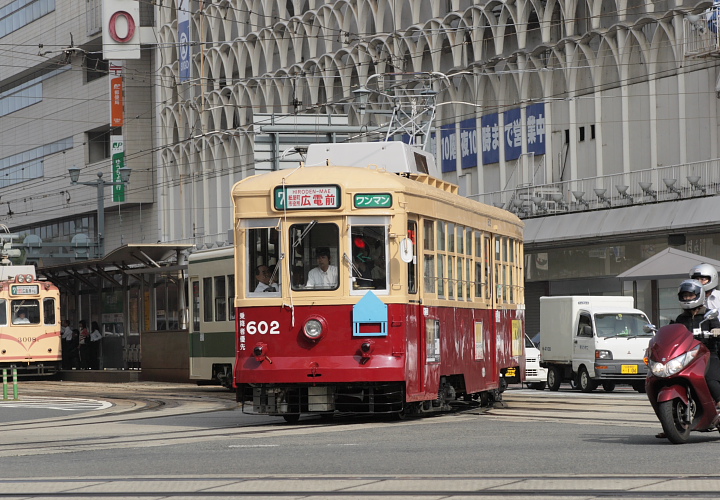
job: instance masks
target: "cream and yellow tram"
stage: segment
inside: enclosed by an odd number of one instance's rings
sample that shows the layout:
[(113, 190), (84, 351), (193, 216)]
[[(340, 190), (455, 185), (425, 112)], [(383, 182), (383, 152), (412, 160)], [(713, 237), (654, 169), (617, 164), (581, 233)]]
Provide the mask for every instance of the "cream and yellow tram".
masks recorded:
[(61, 337), (59, 289), (46, 280), (37, 280), (34, 266), (9, 266), (0, 266), (0, 368), (17, 368), (19, 375), (52, 375), (60, 369), (61, 361)]
[[(456, 398), (492, 403), (504, 388), (503, 374), (511, 370), (519, 382), (524, 361), (523, 223), (512, 213), (459, 196), (455, 186), (421, 172), (425, 162), (410, 147), (397, 143), (392, 151), (386, 142), (387, 167), (308, 166), (250, 177), (234, 185), (236, 265), (236, 290), (237, 355), (234, 380), (244, 411), (281, 416), (295, 422), (301, 413), (418, 413), (446, 408)], [(395, 166), (401, 173), (386, 171)]]

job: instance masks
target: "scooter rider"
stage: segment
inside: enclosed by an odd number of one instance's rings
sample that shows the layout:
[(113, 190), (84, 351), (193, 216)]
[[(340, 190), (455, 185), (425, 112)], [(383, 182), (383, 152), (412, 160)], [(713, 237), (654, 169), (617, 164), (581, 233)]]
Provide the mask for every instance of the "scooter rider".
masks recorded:
[(702, 263), (691, 268), (689, 275), (691, 279), (698, 280), (702, 285), (705, 292), (705, 298), (707, 309), (720, 309), (720, 291), (716, 290), (719, 281), (718, 277), (718, 273), (715, 267), (706, 263)]
[[(681, 307), (685, 310), (676, 318), (675, 323), (682, 324), (695, 334), (695, 330), (701, 328), (705, 333), (713, 329), (720, 328), (720, 319), (711, 319), (700, 325), (707, 309), (704, 305), (704, 293), (703, 286), (698, 280), (684, 280), (678, 288), (678, 296)], [(709, 389), (716, 403), (720, 405), (720, 359), (718, 355), (720, 340), (716, 337), (705, 334), (698, 339), (709, 349), (711, 354), (708, 364), (706, 375)], [(717, 271), (714, 276), (717, 282)]]

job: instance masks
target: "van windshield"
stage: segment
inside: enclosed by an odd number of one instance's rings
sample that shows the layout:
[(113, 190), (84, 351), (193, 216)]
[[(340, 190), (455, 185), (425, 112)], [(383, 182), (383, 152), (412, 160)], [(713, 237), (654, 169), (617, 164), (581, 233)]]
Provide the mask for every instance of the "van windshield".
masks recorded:
[(612, 337), (651, 337), (653, 334), (644, 332), (643, 328), (648, 322), (647, 318), (643, 315), (639, 314), (633, 314), (615, 313), (613, 314), (595, 314), (595, 325), (598, 336), (607, 338)]

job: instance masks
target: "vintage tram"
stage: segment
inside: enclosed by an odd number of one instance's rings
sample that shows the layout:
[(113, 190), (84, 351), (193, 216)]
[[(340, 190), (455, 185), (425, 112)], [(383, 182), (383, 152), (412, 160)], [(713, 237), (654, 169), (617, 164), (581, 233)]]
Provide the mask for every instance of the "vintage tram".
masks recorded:
[(20, 377), (53, 375), (60, 370), (62, 358), (61, 346), (59, 289), (50, 282), (37, 278), (34, 266), (28, 265), (0, 265), (0, 368), (16, 368)]
[(188, 260), (188, 273), (190, 298), (189, 319), (189, 378), (199, 384), (221, 384), (231, 389), (233, 382), (233, 367), (235, 360), (235, 306), (234, 247), (228, 246), (198, 251), (191, 254)]
[[(459, 196), (457, 186), (431, 175), (435, 160), (428, 154), (398, 142), (310, 146), (306, 164), (293, 170), (282, 170), (246, 178), (233, 187), (235, 230), (235, 275), (245, 277), (236, 281), (237, 353), (234, 376), (238, 399), (246, 412), (282, 416), (291, 423), (304, 413), (331, 414), (335, 412), (412, 414), (448, 408), (449, 403), (457, 398), (491, 404), (504, 388), (504, 375), (513, 372), (513, 382), (520, 382), (524, 359), (523, 223), (512, 213)], [(350, 166), (335, 166), (337, 157)]]

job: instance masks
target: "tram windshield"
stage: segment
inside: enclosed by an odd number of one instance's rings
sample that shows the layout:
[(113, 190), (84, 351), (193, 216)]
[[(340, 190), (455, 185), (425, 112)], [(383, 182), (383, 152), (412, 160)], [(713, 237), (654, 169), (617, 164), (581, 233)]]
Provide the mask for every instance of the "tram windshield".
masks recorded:
[(351, 225), (351, 271), (352, 289), (357, 290), (387, 290), (387, 261), (386, 257), (387, 251), (386, 246), (387, 242), (386, 225), (367, 225), (362, 224)]
[(26, 299), (21, 300), (11, 300), (12, 320), (13, 325), (24, 324), (40, 324), (40, 309), (38, 300)]
[(293, 290), (314, 290), (321, 289), (330, 290), (337, 289), (339, 285), (338, 263), (340, 259), (339, 250), (339, 229), (336, 224), (311, 222), (303, 224), (292, 224), (289, 231), (289, 251), (290, 255), (289, 268)]
[(7, 301), (4, 299), (0, 299), (0, 325), (4, 326), (7, 325)]
[[(274, 219), (269, 221), (265, 220), (255, 222), (256, 227), (250, 227), (247, 232), (247, 261), (250, 265), (247, 274), (249, 295), (261, 297), (274, 296), (280, 296), (281, 288), (281, 281), (280, 262), (281, 258), (280, 243), (280, 235), (276, 225), (280, 222)], [(264, 225), (272, 226), (274, 227), (258, 227)]]

